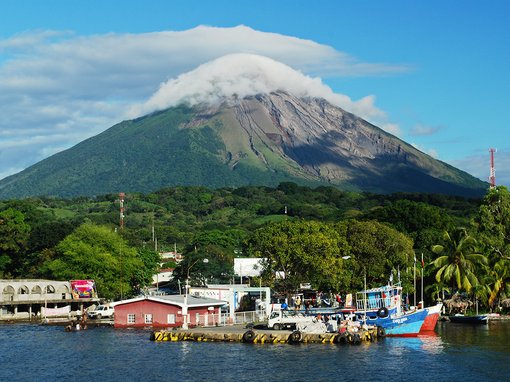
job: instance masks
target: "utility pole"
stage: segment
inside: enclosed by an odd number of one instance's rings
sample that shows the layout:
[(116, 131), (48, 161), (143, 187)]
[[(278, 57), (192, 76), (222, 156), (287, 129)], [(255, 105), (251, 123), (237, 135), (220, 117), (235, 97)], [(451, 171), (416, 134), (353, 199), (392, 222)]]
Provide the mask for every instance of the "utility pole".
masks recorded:
[(492, 148), (489, 149), (490, 155), (490, 174), (489, 178), (490, 188), (492, 189), (496, 187), (495, 172), (494, 158), (494, 154), (496, 151), (496, 149)]
[(120, 229), (122, 230), (124, 227), (124, 200), (125, 194), (122, 192), (119, 193), (120, 212)]

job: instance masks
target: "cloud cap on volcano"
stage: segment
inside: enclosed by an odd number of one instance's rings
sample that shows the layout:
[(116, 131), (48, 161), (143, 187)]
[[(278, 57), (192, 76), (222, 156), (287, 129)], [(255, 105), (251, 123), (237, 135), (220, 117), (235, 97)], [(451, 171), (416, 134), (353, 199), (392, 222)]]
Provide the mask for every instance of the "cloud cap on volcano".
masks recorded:
[(242, 98), (258, 94), (267, 94), (278, 90), (285, 91), (298, 97), (317, 97), (326, 99), (330, 102), (364, 118), (369, 119), (384, 117), (384, 113), (373, 105), (375, 97), (368, 96), (354, 102), (348, 96), (334, 93), (331, 88), (324, 84), (320, 78), (307, 76), (285, 64), (261, 55), (242, 53), (226, 55), (201, 65), (192, 71), (183, 74), (162, 84), (146, 103), (137, 106), (132, 109), (132, 116), (137, 116), (181, 104), (195, 105), (202, 103), (213, 104), (236, 96)]

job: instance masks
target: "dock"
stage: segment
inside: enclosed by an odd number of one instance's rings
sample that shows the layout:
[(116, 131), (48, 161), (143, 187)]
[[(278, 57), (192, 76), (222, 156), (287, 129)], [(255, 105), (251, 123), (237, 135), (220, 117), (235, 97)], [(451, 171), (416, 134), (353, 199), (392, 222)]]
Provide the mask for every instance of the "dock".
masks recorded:
[(296, 331), (254, 329), (248, 328), (222, 327), (220, 328), (197, 328), (189, 330), (167, 330), (155, 331), (151, 333), (150, 340), (159, 342), (164, 341), (169, 341), (173, 342), (180, 341), (207, 342), (231, 342), (261, 344), (348, 344), (358, 345), (364, 342), (371, 342), (385, 337), (385, 333), (375, 329), (361, 330), (357, 332), (329, 333), (306, 333), (295, 330)]

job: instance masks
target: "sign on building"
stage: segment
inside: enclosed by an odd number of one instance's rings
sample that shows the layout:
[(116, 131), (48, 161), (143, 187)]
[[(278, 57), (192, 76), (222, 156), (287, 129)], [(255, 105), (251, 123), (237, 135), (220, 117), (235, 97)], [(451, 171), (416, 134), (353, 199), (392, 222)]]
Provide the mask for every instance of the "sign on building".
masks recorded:
[(71, 280), (70, 282), (73, 299), (90, 298), (97, 298), (96, 286), (94, 280)]

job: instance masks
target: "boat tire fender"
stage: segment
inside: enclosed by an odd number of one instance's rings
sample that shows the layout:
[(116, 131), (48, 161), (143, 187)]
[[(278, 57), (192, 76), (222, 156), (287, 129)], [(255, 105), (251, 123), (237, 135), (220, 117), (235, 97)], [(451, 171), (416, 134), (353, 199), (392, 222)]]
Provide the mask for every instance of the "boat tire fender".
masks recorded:
[(387, 308), (386, 307), (381, 307), (377, 312), (377, 314), (380, 318), (384, 318), (388, 317), (389, 312)]
[(296, 330), (290, 334), (290, 335), (288, 339), (289, 343), (294, 343), (292, 344), (300, 343), (302, 340), (302, 334), (300, 331)]
[(244, 343), (253, 343), (255, 339), (256, 335), (254, 331), (252, 330), (248, 330), (243, 334), (242, 339)]
[(351, 342), (355, 345), (360, 345), (361, 343), (361, 338), (359, 334), (357, 333), (356, 332), (353, 336), (353, 341)]
[(384, 328), (380, 326), (378, 326), (377, 329), (377, 336), (378, 338), (382, 338), (386, 336), (386, 332)]
[(348, 343), (347, 335), (346, 333), (342, 333), (337, 335), (334, 340), (334, 343), (342, 345), (344, 345)]

